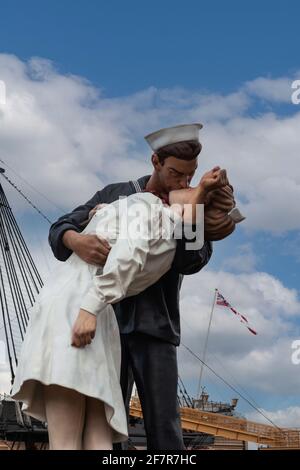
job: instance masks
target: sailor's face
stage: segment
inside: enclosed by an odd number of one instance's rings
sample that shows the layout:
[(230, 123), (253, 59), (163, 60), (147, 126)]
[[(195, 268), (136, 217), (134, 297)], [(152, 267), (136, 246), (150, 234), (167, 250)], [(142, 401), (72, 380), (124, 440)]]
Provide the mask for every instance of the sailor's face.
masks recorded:
[(198, 164), (198, 159), (196, 158), (190, 161), (182, 160), (171, 156), (166, 159), (162, 164), (158, 163), (156, 170), (158, 171), (160, 182), (164, 189), (168, 194), (171, 190), (184, 189), (188, 188), (197, 168)]

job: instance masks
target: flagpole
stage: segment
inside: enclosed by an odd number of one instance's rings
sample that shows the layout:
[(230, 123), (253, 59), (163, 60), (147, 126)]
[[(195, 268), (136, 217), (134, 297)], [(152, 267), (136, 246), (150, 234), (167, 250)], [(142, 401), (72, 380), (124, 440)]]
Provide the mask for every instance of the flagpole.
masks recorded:
[(206, 336), (205, 343), (203, 351), (203, 355), (200, 372), (199, 380), (198, 384), (197, 397), (200, 398), (200, 392), (201, 384), (203, 373), (204, 365), (206, 357), (207, 348), (209, 335), (211, 326), (214, 309), (215, 307), (218, 290), (219, 289), (215, 289), (214, 297), (210, 315), (208, 328)]

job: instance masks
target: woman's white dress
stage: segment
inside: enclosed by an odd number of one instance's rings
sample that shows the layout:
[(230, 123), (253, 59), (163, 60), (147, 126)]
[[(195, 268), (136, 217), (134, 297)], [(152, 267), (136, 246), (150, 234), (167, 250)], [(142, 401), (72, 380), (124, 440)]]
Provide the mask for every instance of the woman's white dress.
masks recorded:
[[(39, 420), (46, 421), (45, 406), (43, 395), (43, 385), (55, 384), (75, 390), (87, 396), (96, 398), (104, 402), (107, 420), (113, 431), (113, 443), (127, 439), (127, 420), (119, 380), (120, 376), (121, 354), (119, 331), (113, 308), (110, 304), (116, 302), (126, 296), (137, 294), (156, 281), (170, 268), (173, 258), (176, 244), (175, 240), (159, 237), (155, 240), (143, 240), (139, 237), (121, 237), (120, 221), (129, 216), (125, 212), (125, 206), (131, 208), (138, 203), (148, 210), (150, 206), (157, 205), (151, 216), (156, 236), (159, 225), (165, 227), (168, 222), (174, 227), (174, 213), (162, 204), (161, 200), (150, 193), (138, 193), (109, 205), (97, 212), (83, 232), (102, 236), (108, 239), (112, 247), (104, 268), (98, 268), (84, 262), (74, 252), (66, 262), (59, 264), (45, 284), (31, 312), (30, 320), (23, 344), (12, 392), (12, 397), (23, 402), (23, 411)], [(97, 327), (95, 337), (91, 344), (79, 349), (71, 346), (71, 331), (80, 309), (84, 308), (92, 313), (97, 314)], [(144, 227), (150, 215), (134, 215)]]

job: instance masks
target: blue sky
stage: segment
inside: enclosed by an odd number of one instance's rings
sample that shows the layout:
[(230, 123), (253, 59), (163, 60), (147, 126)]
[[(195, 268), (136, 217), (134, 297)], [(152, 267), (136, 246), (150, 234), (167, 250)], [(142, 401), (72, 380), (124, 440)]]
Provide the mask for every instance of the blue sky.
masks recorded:
[(1, 50), (26, 59), (34, 55), (54, 60), (61, 72), (81, 75), (101, 87), (108, 96), (126, 95), (151, 86), (162, 88), (182, 86), (192, 89), (207, 89), (222, 92), (232, 91), (246, 81), (261, 76), (279, 76), (296, 70), (299, 53), (299, 2), (291, 0), (287, 4), (280, 1), (252, 1), (247, 3), (236, 0), (212, 1), (190, 0), (186, 2), (168, 0), (147, 2), (129, 0), (125, 2), (113, 0), (109, 2), (91, 0), (87, 2), (82, 0), (44, 1), (15, 1), (1, 0), (0, 37)]
[[(298, 163), (300, 107), (292, 104), (290, 98), (292, 80), (300, 79), (299, 38), (300, 4), (295, 1), (284, 2), (192, 1), (154, 1), (150, 3), (133, 1), (55, 1), (0, 1), (0, 80), (6, 81), (8, 106), (0, 117), (0, 156), (19, 174), (67, 212), (90, 197), (107, 182), (134, 178), (151, 172), (149, 152), (142, 136), (160, 127), (197, 120), (204, 122), (200, 172), (216, 164), (225, 165), (236, 189), (236, 196), (247, 217), (245, 224), (226, 240), (215, 245), (214, 256), (204, 272), (185, 280), (182, 296), (183, 338), (199, 355), (207, 326), (205, 317), (210, 305), (210, 291), (217, 286), (233, 305), (251, 318), (259, 330), (259, 339), (251, 338), (236, 324), (230, 332), (231, 321), (217, 315), (210, 346), (238, 380), (275, 419), (284, 415), (289, 416), (287, 424), (295, 425), (296, 415), (300, 426), (299, 377), (297, 366), (289, 367), (290, 342), (300, 337), (299, 325), (300, 223), (300, 173)], [(47, 246), (48, 225), (24, 205), (19, 197), (5, 185), (19, 222), (41, 270), (45, 270), (45, 258), (51, 265), (51, 255)], [(49, 204), (8, 169), (7, 174), (54, 220), (62, 213)], [(180, 352), (180, 366), (192, 394), (195, 390), (198, 366)], [(211, 394), (233, 396), (222, 385), (217, 387), (207, 379)], [(241, 402), (240, 410), (246, 413), (250, 410)], [(222, 339), (222, 319), (227, 321)]]

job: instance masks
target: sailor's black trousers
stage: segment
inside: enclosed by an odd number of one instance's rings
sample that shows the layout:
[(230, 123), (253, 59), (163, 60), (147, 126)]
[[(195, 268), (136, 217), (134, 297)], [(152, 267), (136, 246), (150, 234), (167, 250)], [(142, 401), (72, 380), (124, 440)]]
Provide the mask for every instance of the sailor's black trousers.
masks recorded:
[(147, 440), (147, 450), (182, 450), (184, 447), (177, 394), (178, 371), (177, 362), (177, 349), (175, 345), (144, 333), (135, 332), (127, 334), (121, 334), (122, 355), (121, 368), (121, 384), (124, 401), (128, 412), (133, 385), (135, 381), (141, 403)]

